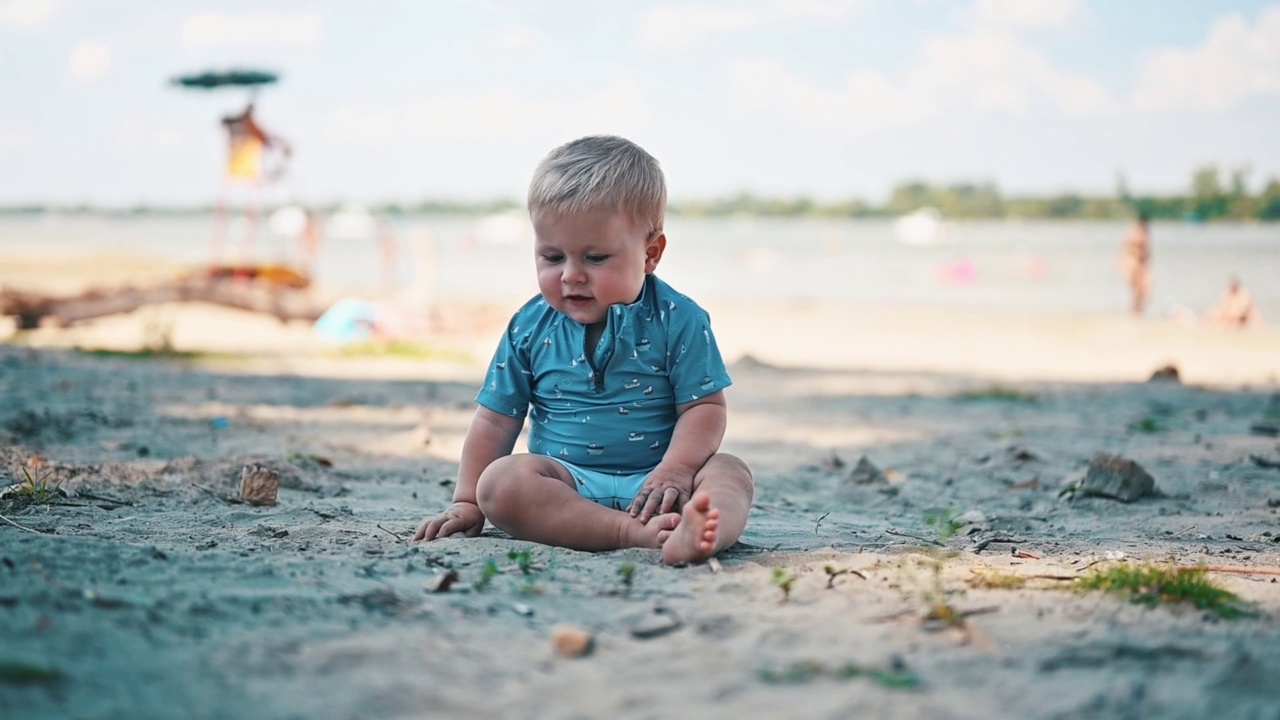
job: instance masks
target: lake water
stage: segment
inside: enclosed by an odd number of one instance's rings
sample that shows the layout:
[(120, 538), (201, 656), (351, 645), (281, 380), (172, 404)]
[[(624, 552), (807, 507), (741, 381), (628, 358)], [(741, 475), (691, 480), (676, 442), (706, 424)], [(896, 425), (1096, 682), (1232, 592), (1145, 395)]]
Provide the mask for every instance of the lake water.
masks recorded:
[[(979, 221), (954, 223), (950, 228), (951, 246), (911, 247), (897, 242), (891, 220), (670, 217), (668, 221), (668, 247), (659, 273), (677, 288), (699, 299), (847, 300), (1059, 312), (1112, 313), (1127, 309), (1127, 290), (1117, 268), (1118, 246), (1128, 226), (1119, 222)], [(1165, 314), (1178, 305), (1201, 311), (1217, 299), (1231, 273), (1239, 274), (1269, 322), (1280, 322), (1280, 225), (1196, 225), (1156, 222), (1152, 227), (1153, 273), (1152, 314)], [(473, 217), (431, 216), (396, 219), (392, 225), (401, 259), (398, 282), (410, 282), (417, 266), (411, 252), (430, 234), (437, 297), (512, 303), (537, 293), (528, 240), (492, 241)], [(164, 217), (0, 216), (0, 256), (21, 247), (39, 247), (41, 254), (128, 253), (195, 265), (209, 259), (213, 226), (211, 217)], [(376, 295), (385, 289), (374, 239), (327, 235), (315, 279), (324, 292)], [(259, 260), (286, 260), (292, 252), (289, 241), (262, 231), (257, 247)]]

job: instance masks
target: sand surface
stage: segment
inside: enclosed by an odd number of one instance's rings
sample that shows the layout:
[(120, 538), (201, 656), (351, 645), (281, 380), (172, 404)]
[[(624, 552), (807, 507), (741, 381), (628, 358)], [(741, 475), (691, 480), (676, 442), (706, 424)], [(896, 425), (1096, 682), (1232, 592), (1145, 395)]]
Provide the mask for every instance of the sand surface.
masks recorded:
[[(447, 504), (477, 382), (505, 311), (442, 306), (429, 357), (343, 356), (315, 343), (306, 328), (212, 307), (174, 305), (66, 329), (14, 334), (0, 348), (0, 486), (23, 479), (23, 468), (60, 484), (67, 497), (6, 513), (0, 536), (0, 718), (795, 717), (1015, 718), (1030, 717), (1280, 718), (1280, 577), (1261, 573), (1211, 575), (1249, 603), (1250, 616), (1229, 622), (1184, 605), (1146, 608), (1113, 596), (1062, 591), (1059, 580), (1015, 590), (974, 588), (969, 581), (984, 570), (1073, 577), (1099, 560), (1180, 562), (1276, 571), (1280, 560), (1280, 439), (1262, 433), (1280, 420), (1280, 348), (1275, 331), (1233, 333), (1118, 317), (1043, 317), (912, 308), (737, 305), (710, 307), (734, 380), (725, 448), (751, 464), (759, 487), (746, 535), (713, 566), (664, 568), (655, 550), (582, 553), (515, 542), (489, 527), (481, 538), (410, 545), (405, 539), (422, 518)], [(1058, 498), (1098, 450), (1133, 458), (1154, 476), (1160, 494), (1130, 503), (1095, 497)], [(240, 470), (252, 462), (275, 468), (282, 479), (278, 506), (235, 504)], [(176, 350), (215, 353), (188, 360), (93, 355), (70, 348), (137, 348), (161, 333)], [(568, 622), (593, 634), (588, 656), (568, 659), (552, 651), (552, 628)], [(958, 628), (923, 616), (940, 601), (968, 616)], [(863, 455), (884, 472), (884, 480), (859, 485), (852, 470)], [(1180, 367), (1183, 383), (1146, 383), (1151, 371), (1168, 362)], [(940, 514), (958, 519), (951, 534), (929, 519)], [(449, 571), (459, 578), (444, 592), (434, 592)]]

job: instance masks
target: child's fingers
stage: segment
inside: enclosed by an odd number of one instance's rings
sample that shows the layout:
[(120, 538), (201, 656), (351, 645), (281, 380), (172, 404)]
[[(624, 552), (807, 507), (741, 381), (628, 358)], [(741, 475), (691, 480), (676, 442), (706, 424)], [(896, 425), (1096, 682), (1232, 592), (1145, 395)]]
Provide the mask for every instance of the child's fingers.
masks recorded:
[(655, 514), (661, 502), (662, 493), (655, 491), (648, 492), (642, 511), (639, 516), (640, 521), (646, 523)]
[(661, 506), (658, 514), (665, 514), (673, 511), (676, 507), (677, 503), (680, 499), (682, 493), (676, 487), (667, 487), (663, 493), (661, 502)]
[(647, 496), (647, 490), (642, 488), (633, 499), (628, 509), (628, 511), (631, 517), (636, 517), (643, 507), (643, 501)]

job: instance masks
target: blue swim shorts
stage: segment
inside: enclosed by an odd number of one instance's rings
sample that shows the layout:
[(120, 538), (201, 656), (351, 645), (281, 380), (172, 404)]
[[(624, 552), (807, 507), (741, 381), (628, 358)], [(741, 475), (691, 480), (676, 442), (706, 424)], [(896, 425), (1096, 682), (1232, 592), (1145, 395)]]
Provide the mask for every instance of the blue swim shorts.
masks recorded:
[(577, 490), (582, 497), (609, 508), (619, 510), (627, 510), (647, 477), (650, 471), (633, 474), (617, 474), (582, 468), (558, 458), (552, 457), (566, 468), (575, 482)]

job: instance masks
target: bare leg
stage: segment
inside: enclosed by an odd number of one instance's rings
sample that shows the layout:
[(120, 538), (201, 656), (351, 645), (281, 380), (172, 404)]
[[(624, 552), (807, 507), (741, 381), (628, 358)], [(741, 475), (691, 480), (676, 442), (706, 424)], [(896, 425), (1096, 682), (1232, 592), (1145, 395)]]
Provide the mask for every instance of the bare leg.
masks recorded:
[(217, 267), (222, 263), (224, 246), (227, 233), (228, 217), (228, 206), (227, 189), (225, 183), (219, 189), (214, 211), (214, 232), (210, 263), (211, 267)]
[(543, 544), (589, 551), (611, 550), (629, 547), (660, 548), (682, 518), (674, 513), (653, 517), (646, 525), (625, 512), (604, 507), (580, 496), (567, 469), (551, 458), (529, 454), (506, 456), (494, 462), (481, 475), (477, 488), (477, 500), (482, 512), (495, 526), (517, 538)]
[(664, 562), (675, 564), (704, 561), (737, 541), (744, 530), (754, 491), (750, 470), (740, 459), (728, 454), (714, 455), (694, 478), (694, 495), (685, 505), (681, 514), (681, 521), (662, 546)]

